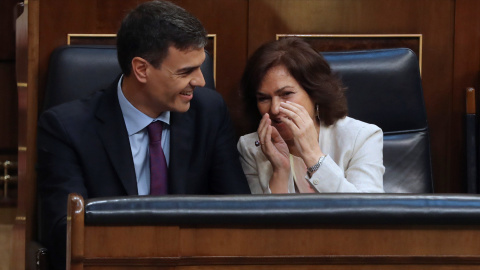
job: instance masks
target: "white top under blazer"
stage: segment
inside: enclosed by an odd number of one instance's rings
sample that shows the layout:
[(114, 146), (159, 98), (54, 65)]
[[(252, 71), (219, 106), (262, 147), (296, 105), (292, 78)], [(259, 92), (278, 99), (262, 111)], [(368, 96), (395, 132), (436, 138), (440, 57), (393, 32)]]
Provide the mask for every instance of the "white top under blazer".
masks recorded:
[[(321, 121), (320, 127), (319, 144), (323, 153), (327, 155), (319, 169), (311, 177), (305, 176), (311, 187), (316, 192), (322, 193), (349, 192), (383, 193), (383, 176), (385, 169), (383, 165), (383, 131), (375, 125), (366, 123), (346, 116), (327, 128)], [(258, 138), (258, 133), (254, 132), (241, 137), (237, 145), (240, 155), (241, 164), (246, 175), (252, 194), (270, 194), (269, 181), (272, 174), (272, 166), (260, 148), (255, 146), (255, 142)], [(289, 174), (288, 193), (296, 193), (293, 174)]]

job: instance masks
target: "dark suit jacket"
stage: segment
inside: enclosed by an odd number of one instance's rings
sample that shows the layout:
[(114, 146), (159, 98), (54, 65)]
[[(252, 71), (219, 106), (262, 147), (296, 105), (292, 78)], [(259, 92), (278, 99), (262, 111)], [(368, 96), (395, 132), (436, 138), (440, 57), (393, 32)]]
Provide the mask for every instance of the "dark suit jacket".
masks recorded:
[[(132, 195), (138, 195), (135, 171), (127, 132), (117, 95), (117, 81), (106, 90), (98, 91), (88, 98), (67, 103), (53, 108), (42, 114), (39, 120), (38, 137), (38, 184), (41, 212), (41, 241), (57, 255), (65, 255), (67, 199), (69, 193), (76, 192), (85, 198)], [(168, 194), (225, 194), (250, 193), (247, 183), (240, 164), (235, 144), (235, 136), (227, 108), (221, 96), (215, 91), (204, 88), (196, 88), (189, 111), (182, 113), (171, 112), (170, 152)], [(55, 264), (64, 269), (65, 260), (56, 258)]]

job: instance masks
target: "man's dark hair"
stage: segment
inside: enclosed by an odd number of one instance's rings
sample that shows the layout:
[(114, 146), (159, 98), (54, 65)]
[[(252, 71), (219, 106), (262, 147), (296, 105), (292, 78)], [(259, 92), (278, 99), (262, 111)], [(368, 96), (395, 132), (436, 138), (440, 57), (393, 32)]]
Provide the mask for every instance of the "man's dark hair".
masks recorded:
[(118, 60), (123, 73), (127, 76), (131, 73), (131, 62), (134, 57), (140, 57), (146, 60), (155, 67), (158, 68), (167, 55), (169, 47), (172, 45), (179, 50), (200, 49), (206, 46), (207, 42), (207, 32), (199, 20), (181, 7), (167, 1), (152, 1), (140, 4), (125, 17), (117, 34), (117, 48)]
[(265, 44), (255, 51), (248, 61), (240, 83), (240, 90), (245, 102), (246, 110), (253, 122), (258, 123), (261, 117), (257, 108), (257, 99), (256, 94), (265, 76), (270, 69), (277, 66), (284, 66), (291, 75), (307, 93), (312, 101), (319, 106), (319, 112), (320, 120), (327, 126), (334, 124), (338, 120), (346, 116), (348, 111), (344, 88), (341, 82), (332, 72), (331, 68), (322, 55), (313, 49), (308, 43), (301, 39), (292, 37), (290, 38), (285, 38)]

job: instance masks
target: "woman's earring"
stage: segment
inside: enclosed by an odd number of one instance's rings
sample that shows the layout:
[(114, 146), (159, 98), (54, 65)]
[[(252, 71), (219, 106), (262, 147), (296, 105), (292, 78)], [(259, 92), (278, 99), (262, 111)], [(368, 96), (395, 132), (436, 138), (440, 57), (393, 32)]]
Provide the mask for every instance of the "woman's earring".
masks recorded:
[(320, 117), (319, 106), (320, 105), (316, 104), (316, 116), (318, 120), (319, 121), (320, 121)]

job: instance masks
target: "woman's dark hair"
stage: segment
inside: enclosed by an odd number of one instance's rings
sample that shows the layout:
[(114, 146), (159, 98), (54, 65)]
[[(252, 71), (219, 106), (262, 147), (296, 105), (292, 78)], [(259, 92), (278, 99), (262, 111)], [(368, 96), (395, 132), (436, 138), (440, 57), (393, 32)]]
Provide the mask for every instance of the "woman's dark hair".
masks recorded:
[(118, 60), (123, 73), (127, 76), (131, 73), (131, 62), (134, 57), (142, 57), (155, 67), (158, 68), (168, 53), (168, 50), (171, 45), (180, 50), (195, 49), (202, 49), (207, 43), (207, 32), (199, 20), (182, 8), (167, 1), (153, 1), (140, 4), (125, 17), (117, 34), (117, 50)]
[(257, 106), (256, 94), (267, 72), (273, 67), (280, 66), (284, 66), (290, 74), (302, 87), (306, 91), (313, 102), (319, 106), (319, 116), (321, 121), (328, 126), (334, 124), (337, 120), (346, 116), (348, 111), (344, 88), (341, 82), (333, 73), (329, 65), (320, 53), (316, 51), (306, 42), (299, 38), (290, 37), (282, 39), (262, 45), (249, 59), (245, 68), (240, 84), (240, 90), (244, 99), (246, 111), (254, 122), (258, 124), (260, 117)]

